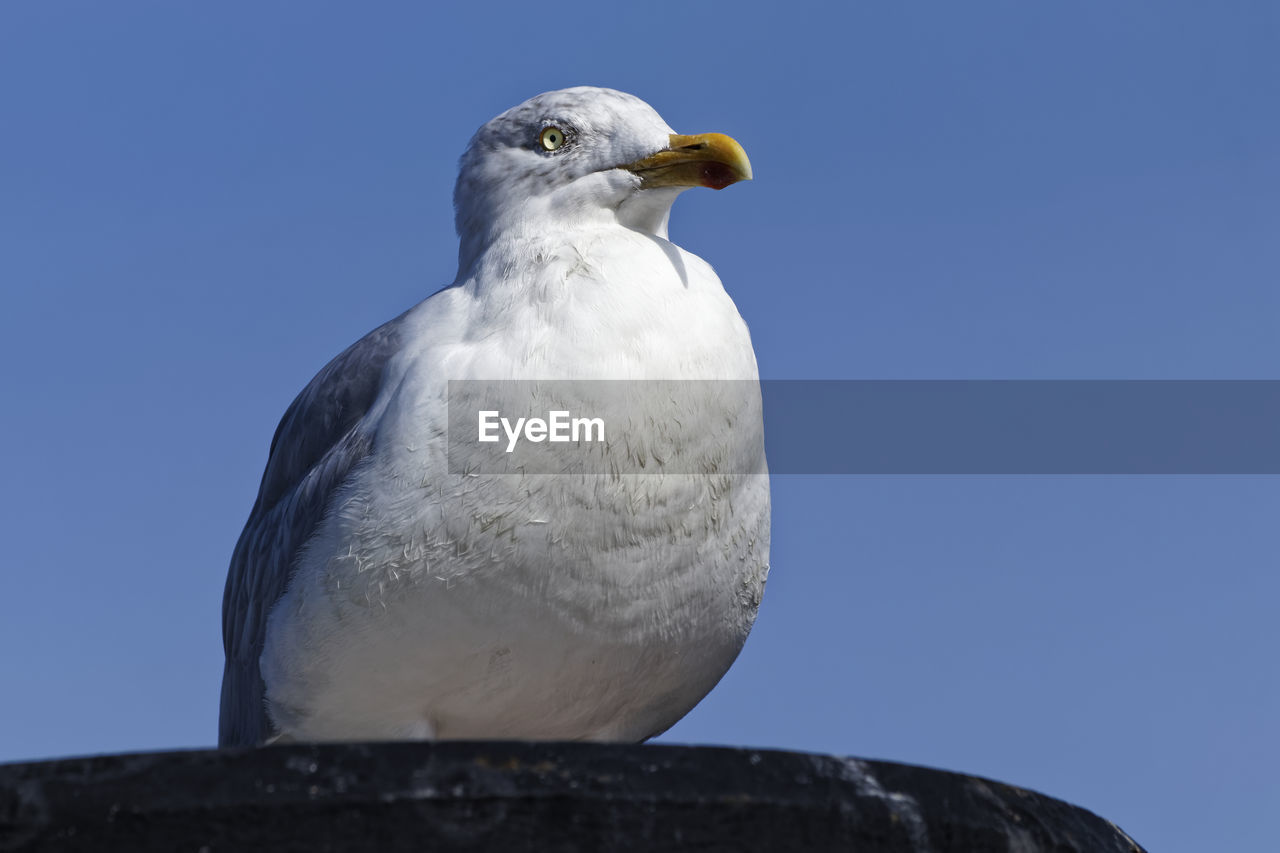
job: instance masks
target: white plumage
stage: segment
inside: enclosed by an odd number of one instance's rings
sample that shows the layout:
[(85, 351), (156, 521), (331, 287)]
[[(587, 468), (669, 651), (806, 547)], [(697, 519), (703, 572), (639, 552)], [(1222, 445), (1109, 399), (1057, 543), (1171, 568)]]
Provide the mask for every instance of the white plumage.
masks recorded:
[(674, 724), (715, 685), (739, 652), (755, 616), (769, 567), (769, 487), (764, 471), (759, 414), (728, 429), (713, 397), (694, 415), (708, 427), (689, 453), (719, 460), (716, 475), (451, 475), (446, 459), (447, 381), (462, 379), (757, 379), (747, 328), (710, 265), (666, 240), (669, 208), (680, 191), (696, 184), (719, 187), (751, 175), (745, 156), (727, 136), (678, 137), (646, 103), (618, 91), (583, 87), (539, 95), (480, 128), (463, 158), (455, 196), (460, 247), (456, 282), (362, 339), (324, 368), (291, 406), (277, 431), (257, 503), (233, 556), (224, 603), (225, 665), (219, 743), (256, 744), (270, 739), (491, 738), (645, 740)]

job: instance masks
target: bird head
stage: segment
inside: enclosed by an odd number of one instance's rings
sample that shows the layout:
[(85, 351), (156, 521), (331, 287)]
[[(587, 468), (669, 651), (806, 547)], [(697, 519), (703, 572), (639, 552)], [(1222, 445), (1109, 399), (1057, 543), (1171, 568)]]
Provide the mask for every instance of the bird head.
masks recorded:
[(530, 236), (600, 224), (618, 224), (665, 238), (670, 207), (678, 193), (696, 185), (719, 189), (752, 176), (749, 160), (738, 142), (718, 132), (688, 136), (676, 134), (650, 105), (632, 95), (604, 88), (578, 87), (541, 94), (495, 117), (476, 132), (462, 158), (454, 196), (461, 265), (464, 269), (493, 241), (501, 235)]

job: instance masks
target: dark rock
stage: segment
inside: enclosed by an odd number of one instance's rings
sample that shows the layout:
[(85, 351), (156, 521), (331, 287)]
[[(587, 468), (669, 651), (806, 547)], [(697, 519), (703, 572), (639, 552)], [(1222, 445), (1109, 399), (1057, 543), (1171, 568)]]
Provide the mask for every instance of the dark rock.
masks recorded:
[(113, 851), (490, 851), (790, 851), (1026, 851), (1140, 853), (1141, 848), (1112, 824), (1083, 809), (1040, 794), (983, 779), (920, 767), (788, 752), (700, 747), (488, 742), (283, 745), (264, 749), (115, 755), (0, 766), (0, 850)]

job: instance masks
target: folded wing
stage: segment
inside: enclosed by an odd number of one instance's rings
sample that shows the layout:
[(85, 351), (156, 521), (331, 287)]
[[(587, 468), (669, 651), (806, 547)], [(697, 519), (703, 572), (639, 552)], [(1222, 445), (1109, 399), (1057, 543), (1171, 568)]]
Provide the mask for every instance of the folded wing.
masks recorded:
[(273, 734), (265, 703), (265, 687), (259, 668), (268, 614), (285, 591), (301, 549), (318, 527), (333, 497), (360, 461), (371, 453), (375, 427), (365, 419), (380, 390), (386, 364), (400, 347), (402, 318), (397, 318), (370, 333), (331, 361), (294, 400), (276, 430), (257, 500), (235, 549), (226, 582), (223, 605), (223, 639), (226, 658), (221, 692), (219, 746), (258, 745)]

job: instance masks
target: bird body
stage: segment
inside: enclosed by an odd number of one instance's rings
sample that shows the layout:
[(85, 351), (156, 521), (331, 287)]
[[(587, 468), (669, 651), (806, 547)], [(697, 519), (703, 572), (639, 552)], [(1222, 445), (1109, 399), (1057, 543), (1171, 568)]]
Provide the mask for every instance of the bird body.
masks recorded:
[[(461, 243), (458, 280), (354, 345), (323, 369), (288, 410), (274, 440), (259, 498), (233, 557), (224, 606), (225, 667), (220, 732), (222, 745), (255, 744), (272, 739), (495, 738), (642, 740), (669, 728), (710, 690), (736, 657), (752, 625), (768, 570), (769, 495), (759, 417), (730, 431), (709, 428), (688, 451), (709, 470), (760, 474), (451, 474), (448, 459), (449, 380), (756, 380), (757, 369), (747, 329), (710, 265), (667, 240), (667, 211), (691, 173), (686, 161), (662, 161), (677, 138), (645, 103), (621, 93), (584, 88), (540, 95), (482, 127), (464, 156), (456, 199)], [(711, 426), (737, 416), (710, 402), (700, 416)], [(537, 144), (550, 127), (562, 135), (555, 150)]]

